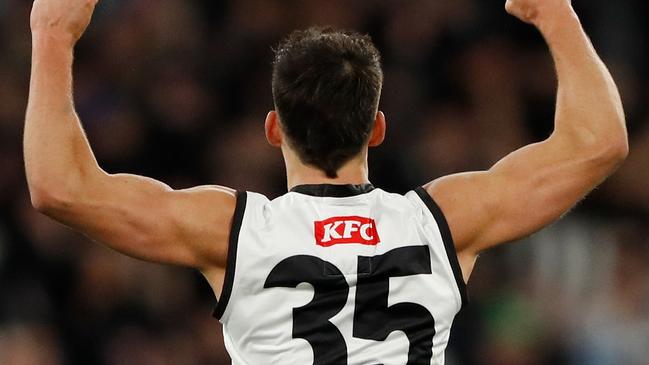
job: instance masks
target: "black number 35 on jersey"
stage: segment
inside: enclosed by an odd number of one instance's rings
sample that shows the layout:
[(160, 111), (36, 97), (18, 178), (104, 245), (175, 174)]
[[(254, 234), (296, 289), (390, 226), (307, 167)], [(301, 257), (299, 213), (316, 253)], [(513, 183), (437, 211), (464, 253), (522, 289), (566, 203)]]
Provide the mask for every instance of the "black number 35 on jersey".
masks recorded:
[[(405, 302), (388, 306), (389, 278), (424, 274), (431, 274), (431, 264), (429, 248), (425, 246), (411, 246), (394, 249), (382, 255), (370, 257), (358, 256), (358, 281), (356, 291), (353, 330), (353, 337), (363, 339), (378, 341), (385, 341), (391, 332), (399, 330), (405, 333), (409, 341), (408, 365), (430, 364), (432, 357), (433, 338), (435, 334), (435, 321), (430, 312), (422, 305)], [(306, 340), (312, 345), (314, 356), (314, 365), (346, 365), (348, 355), (347, 346), (343, 336), (339, 330), (330, 320), (344, 308), (350, 290), (344, 276), (336, 266), (315, 256), (300, 255), (290, 257), (282, 261), (273, 268), (265, 283), (264, 288), (288, 287), (292, 289), (302, 283), (310, 283), (314, 289), (314, 298), (304, 306), (293, 309), (293, 326), (292, 337)]]

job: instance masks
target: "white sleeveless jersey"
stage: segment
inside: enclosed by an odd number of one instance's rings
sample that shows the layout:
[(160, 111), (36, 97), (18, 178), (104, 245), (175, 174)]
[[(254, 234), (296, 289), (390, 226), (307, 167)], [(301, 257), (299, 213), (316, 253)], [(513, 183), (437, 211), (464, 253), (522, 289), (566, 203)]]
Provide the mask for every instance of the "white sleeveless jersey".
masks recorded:
[(259, 194), (240, 192), (233, 222), (223, 292), (214, 314), (222, 322), (226, 347), (234, 365), (327, 365), (385, 365), (444, 364), (444, 355), (453, 319), (466, 301), (465, 288), (451, 236), (442, 212), (425, 190), (420, 188), (405, 195), (392, 194), (368, 185), (303, 185), (272, 201)]

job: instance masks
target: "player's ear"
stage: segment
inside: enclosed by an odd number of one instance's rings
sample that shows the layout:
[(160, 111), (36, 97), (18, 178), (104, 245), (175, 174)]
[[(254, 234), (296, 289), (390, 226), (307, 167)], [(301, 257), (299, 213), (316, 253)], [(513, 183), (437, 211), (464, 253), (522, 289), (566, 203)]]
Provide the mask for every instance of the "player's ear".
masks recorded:
[(369, 142), (369, 147), (376, 147), (382, 144), (385, 138), (386, 130), (387, 126), (386, 125), (386, 120), (385, 116), (383, 112), (379, 111), (376, 116), (375, 122)]
[(265, 123), (265, 132), (267, 140), (270, 145), (274, 147), (281, 147), (283, 137), (281, 129), (279, 122), (279, 116), (275, 110), (269, 112), (266, 118)]

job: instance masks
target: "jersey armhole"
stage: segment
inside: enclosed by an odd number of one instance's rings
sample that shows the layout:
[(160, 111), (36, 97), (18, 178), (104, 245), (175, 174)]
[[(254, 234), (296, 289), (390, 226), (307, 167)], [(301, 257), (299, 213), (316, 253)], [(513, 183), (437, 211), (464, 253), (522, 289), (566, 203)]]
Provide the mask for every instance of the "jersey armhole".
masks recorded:
[(227, 260), (223, 285), (221, 294), (212, 316), (220, 320), (225, 312), (228, 303), (231, 295), (233, 286), (235, 273), (239, 235), (241, 228), (247, 201), (247, 193), (244, 191), (237, 191), (236, 200), (237, 198), (236, 205), (232, 221), (229, 238)]
[(441, 209), (431, 196), (422, 186), (414, 190), (432, 214), (439, 228), (445, 248), (446, 253), (455, 278), (456, 283), (460, 294), (463, 309), (468, 303), (468, 298), (466, 286), (458, 258), (456, 249), (448, 223)]

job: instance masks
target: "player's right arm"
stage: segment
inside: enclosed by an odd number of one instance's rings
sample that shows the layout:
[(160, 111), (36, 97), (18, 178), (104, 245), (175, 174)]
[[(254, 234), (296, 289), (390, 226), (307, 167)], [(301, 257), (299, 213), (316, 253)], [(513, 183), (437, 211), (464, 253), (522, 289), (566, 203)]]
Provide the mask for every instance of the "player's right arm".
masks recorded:
[(595, 51), (571, 5), (570, 0), (507, 0), (507, 11), (522, 20), (533, 24), (541, 31), (551, 50), (559, 79), (554, 132), (545, 141), (527, 146), (508, 155), (487, 171), (452, 175), (434, 181), (425, 187), (444, 212), (452, 233), (465, 278), (470, 275), (476, 256), (486, 249), (527, 236), (559, 218), (615, 170), (628, 154), (628, 144), (622, 103), (616, 86), (608, 70)]
[(198, 268), (208, 275), (211, 269), (224, 267), (230, 227), (236, 201), (235, 193), (229, 189), (209, 186), (179, 191), (175, 191), (164, 184), (145, 177), (121, 174), (115, 175), (106, 173), (99, 167), (74, 109), (72, 94), (72, 76), (73, 48), (89, 23), (97, 0), (35, 0), (33, 8), (31, 22), (33, 45), (32, 73), (24, 136), (24, 153), (27, 178), (33, 205), (40, 211), (57, 220), (120, 252), (145, 260)]

